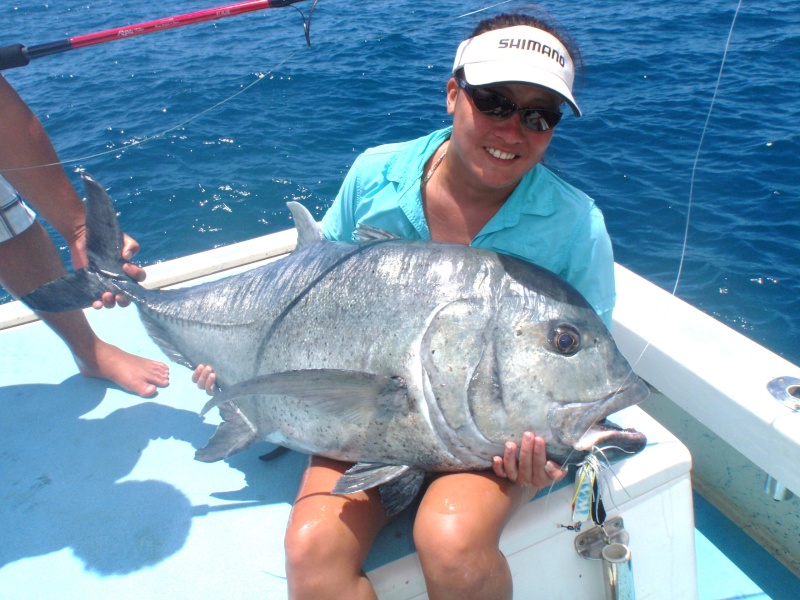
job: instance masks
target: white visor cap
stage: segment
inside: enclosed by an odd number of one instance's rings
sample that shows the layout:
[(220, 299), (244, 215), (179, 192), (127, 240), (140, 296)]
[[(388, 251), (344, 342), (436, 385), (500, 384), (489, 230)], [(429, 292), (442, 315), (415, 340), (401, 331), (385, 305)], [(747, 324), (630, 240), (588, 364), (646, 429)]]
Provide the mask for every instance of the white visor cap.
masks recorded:
[(463, 68), (467, 83), (478, 86), (500, 83), (528, 83), (548, 89), (564, 99), (571, 107), (575, 115), (579, 117), (582, 113), (573, 97), (574, 67), (573, 61), (567, 49), (555, 36), (541, 29), (523, 25), (493, 30), (463, 41), (458, 48), (453, 68), (453, 75)]

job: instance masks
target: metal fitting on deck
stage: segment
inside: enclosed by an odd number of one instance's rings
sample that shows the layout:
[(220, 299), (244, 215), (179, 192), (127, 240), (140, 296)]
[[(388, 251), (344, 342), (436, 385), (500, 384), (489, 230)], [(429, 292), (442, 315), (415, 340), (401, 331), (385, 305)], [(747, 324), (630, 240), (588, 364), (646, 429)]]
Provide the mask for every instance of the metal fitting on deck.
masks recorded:
[(788, 500), (794, 496), (793, 492), (786, 487), (770, 475), (767, 475), (764, 490), (773, 500), (780, 501)]

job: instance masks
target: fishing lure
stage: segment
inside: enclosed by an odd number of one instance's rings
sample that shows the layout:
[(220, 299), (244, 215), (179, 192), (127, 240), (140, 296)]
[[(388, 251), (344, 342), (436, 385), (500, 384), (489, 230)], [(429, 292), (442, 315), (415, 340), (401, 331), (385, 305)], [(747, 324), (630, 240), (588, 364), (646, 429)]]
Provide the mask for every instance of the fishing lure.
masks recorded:
[(571, 502), (573, 527), (579, 530), (580, 524), (591, 518), (598, 525), (603, 525), (606, 515), (601, 496), (598, 475), (602, 466), (595, 453), (586, 456), (584, 460), (579, 464), (575, 482), (575, 490)]

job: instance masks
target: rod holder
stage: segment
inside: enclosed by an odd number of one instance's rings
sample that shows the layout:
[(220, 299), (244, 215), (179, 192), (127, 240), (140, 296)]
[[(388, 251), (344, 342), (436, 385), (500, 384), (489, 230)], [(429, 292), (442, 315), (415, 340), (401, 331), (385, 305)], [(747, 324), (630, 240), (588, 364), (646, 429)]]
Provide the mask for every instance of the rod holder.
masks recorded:
[(602, 551), (603, 576), (605, 585), (605, 600), (635, 600), (635, 593), (630, 549), (627, 545), (620, 543), (612, 543), (605, 546)]

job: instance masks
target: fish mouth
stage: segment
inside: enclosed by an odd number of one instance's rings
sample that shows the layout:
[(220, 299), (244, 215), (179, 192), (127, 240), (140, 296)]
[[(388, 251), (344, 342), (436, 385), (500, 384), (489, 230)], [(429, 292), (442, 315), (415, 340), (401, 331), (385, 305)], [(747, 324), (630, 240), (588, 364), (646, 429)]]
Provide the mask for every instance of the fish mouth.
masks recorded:
[(636, 454), (644, 448), (647, 442), (646, 435), (632, 428), (624, 429), (606, 418), (595, 424), (582, 436), (574, 446), (575, 450), (579, 452), (590, 452), (598, 448), (607, 458), (612, 459), (619, 456)]
[(607, 419), (609, 415), (640, 402), (649, 395), (649, 389), (643, 380), (637, 378), (628, 384), (589, 406), (579, 403), (563, 406), (553, 412), (551, 422), (554, 431), (560, 432), (560, 441), (580, 454), (600, 449), (611, 456), (635, 454), (643, 449), (646, 444), (646, 435), (633, 429), (623, 429)]

